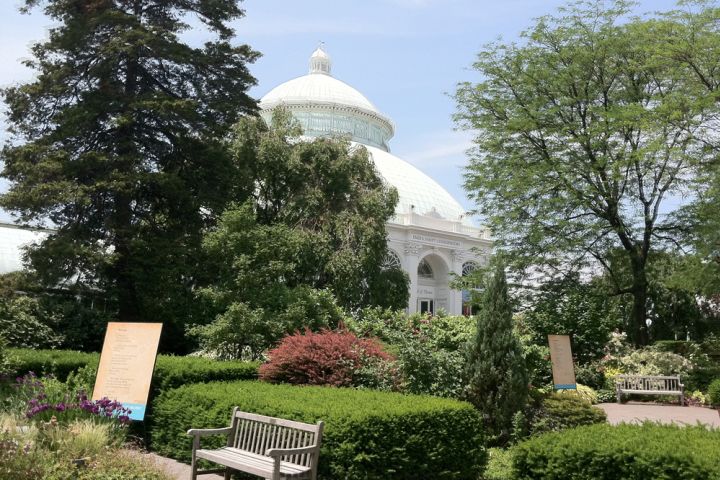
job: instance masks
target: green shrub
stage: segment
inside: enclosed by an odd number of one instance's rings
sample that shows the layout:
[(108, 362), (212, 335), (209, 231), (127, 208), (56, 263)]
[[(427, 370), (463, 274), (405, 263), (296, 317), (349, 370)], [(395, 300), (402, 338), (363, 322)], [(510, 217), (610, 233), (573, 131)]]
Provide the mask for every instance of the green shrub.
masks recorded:
[[(159, 355), (157, 361), (153, 379), (152, 387), (155, 392), (178, 387), (187, 384), (226, 380), (243, 380), (256, 378), (259, 364), (255, 362), (227, 361), (217, 361), (199, 357), (187, 357)], [(99, 360), (99, 354), (62, 350), (34, 350), (16, 349), (10, 351), (16, 359), (16, 376), (20, 376), (31, 371), (40, 376), (53, 374), (59, 381), (65, 381), (71, 373), (87, 366), (95, 370)]]
[(514, 473), (512, 465), (512, 455), (511, 450), (509, 450), (498, 448), (492, 448), (487, 451), (489, 455), (487, 468), (482, 478), (484, 480), (509, 480), (514, 478)]
[(710, 401), (713, 405), (720, 405), (720, 378), (719, 378), (710, 383), (708, 390), (708, 394)]
[(447, 316), (442, 313), (430, 318), (420, 314), (408, 315), (401, 311), (384, 310), (379, 308), (368, 308), (357, 312), (357, 318), (349, 318), (344, 325), (351, 331), (362, 337), (376, 337), (386, 344), (388, 352), (396, 356), (399, 369), (403, 379), (402, 390), (408, 393), (421, 394), (457, 398), (461, 396), (465, 386), (459, 373), (464, 368), (465, 360), (464, 356), (465, 346), (475, 331), (475, 319), (471, 317), (457, 316)]
[(651, 347), (658, 351), (669, 352), (681, 355), (686, 356), (691, 353), (693, 350), (698, 348), (698, 346), (692, 342), (680, 340), (657, 340)]
[[(320, 460), (320, 479), (411, 479), (426, 478), (449, 479), (477, 479), (486, 461), (486, 453), (483, 447), (480, 415), (470, 404), (448, 399), (374, 391), (312, 386), (293, 386), (244, 381), (240, 382), (191, 385), (164, 392), (154, 403), (154, 420), (150, 433), (152, 449), (163, 455), (189, 462), (192, 442), (184, 433), (190, 428), (218, 427), (228, 425), (232, 408), (236, 406), (245, 411), (311, 423), (323, 420), (326, 424)], [(221, 445), (224, 438), (216, 438), (202, 445)]]
[(65, 381), (70, 373), (88, 365), (96, 369), (99, 358), (99, 354), (67, 350), (43, 350), (21, 349), (12, 349), (11, 351), (16, 360), (15, 376), (22, 376), (29, 372), (33, 372), (38, 376), (54, 375), (59, 381)]
[(688, 376), (682, 378), (682, 380), (685, 385), (686, 390), (696, 390), (707, 391), (713, 380), (720, 378), (720, 364), (713, 365), (704, 365), (696, 368), (690, 372)]
[(646, 423), (642, 425), (596, 425), (568, 430), (561, 433), (551, 433), (526, 441), (513, 449), (513, 464), (519, 480), (550, 480), (570, 478), (577, 480), (643, 480), (647, 479), (660, 480), (720, 480), (720, 456), (718, 450), (720, 443), (720, 430), (708, 430), (702, 427), (681, 427)]
[(7, 341), (10, 346), (22, 348), (49, 348), (61, 346), (63, 338), (54, 328), (59, 322), (59, 316), (53, 312), (48, 311), (40, 300), (27, 296), (15, 296), (11, 298), (0, 298), (0, 333)]
[(597, 391), (598, 403), (611, 403), (615, 402), (617, 398), (616, 395), (616, 391), (607, 389), (602, 389)]
[(153, 382), (154, 390), (158, 392), (188, 384), (215, 381), (247, 380), (257, 378), (259, 362), (229, 361), (215, 361), (199, 357), (188, 357), (159, 355), (157, 362)]
[(531, 425), (531, 435), (552, 431), (558, 431), (579, 426), (606, 422), (607, 417), (604, 411), (591, 405), (588, 401), (573, 395), (566, 395), (555, 393), (543, 399), (541, 406), (534, 418)]
[(575, 393), (554, 393), (546, 394), (533, 390), (531, 395), (530, 401), (524, 410), (517, 413), (513, 419), (512, 439), (516, 442), (529, 436), (554, 431), (558, 431), (579, 426), (605, 422), (607, 418), (603, 410), (592, 406), (590, 402)]
[(605, 380), (604, 369), (599, 362), (594, 362), (576, 367), (576, 382), (586, 385), (596, 390), (604, 389), (605, 385)]
[(9, 351), (7, 347), (7, 343), (5, 339), (0, 335), (0, 383), (2, 379), (13, 374), (15, 370), (15, 363), (16, 361), (13, 355)]

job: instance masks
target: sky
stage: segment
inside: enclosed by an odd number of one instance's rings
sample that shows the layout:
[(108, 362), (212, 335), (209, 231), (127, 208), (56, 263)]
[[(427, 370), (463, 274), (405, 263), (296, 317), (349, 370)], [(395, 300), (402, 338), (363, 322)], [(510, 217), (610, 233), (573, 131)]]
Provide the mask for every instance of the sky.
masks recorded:
[[(281, 83), (307, 73), (309, 57), (321, 41), (332, 60), (333, 76), (349, 84), (361, 92), (395, 123), (396, 131), (390, 145), (392, 153), (409, 162), (433, 178), (448, 191), (469, 211), (474, 207), (462, 187), (464, 169), (468, 162), (465, 152), (471, 146), (472, 132), (456, 131), (451, 115), (457, 110), (452, 95), (459, 81), (479, 81), (479, 75), (470, 68), (475, 57), (487, 43), (500, 39), (507, 42), (518, 40), (521, 32), (531, 26), (535, 18), (552, 13), (567, 2), (558, 0), (246, 0), (241, 3), (247, 15), (234, 23), (237, 43), (245, 43), (262, 53), (262, 57), (249, 68), (259, 83), (249, 93), (258, 99)], [(29, 45), (44, 39), (53, 22), (36, 9), (30, 16), (18, 13), (19, 0), (0, 0), (0, 87), (30, 81), (34, 74), (20, 63), (23, 58), (29, 58)], [(642, 0), (637, 8), (637, 13), (671, 9), (675, 3), (670, 0)], [(190, 43), (200, 42), (208, 38), (205, 31), (196, 29), (183, 36)], [(6, 139), (6, 120), (0, 116), (0, 142)], [(8, 221), (10, 216), (0, 210), (0, 221)], [(0, 191), (7, 189), (7, 183), (0, 180)]]

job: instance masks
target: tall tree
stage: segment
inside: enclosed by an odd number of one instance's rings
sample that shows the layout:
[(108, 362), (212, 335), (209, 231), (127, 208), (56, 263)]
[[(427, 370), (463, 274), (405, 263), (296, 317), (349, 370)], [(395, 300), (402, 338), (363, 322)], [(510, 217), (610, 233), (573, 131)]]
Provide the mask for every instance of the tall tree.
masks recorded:
[[(246, 118), (239, 122), (231, 135), (230, 150), (238, 166), (235, 199), (238, 203), (224, 212), (217, 227), (207, 233), (204, 244), (209, 268), (215, 272), (212, 280), (201, 292), (216, 320), (212, 325), (194, 329), (207, 349), (256, 357), (285, 334), (300, 329), (335, 328), (342, 319), (343, 313), (369, 306), (398, 309), (408, 304), (408, 276), (398, 268), (383, 268), (383, 261), (387, 254), (385, 223), (393, 215), (397, 197), (395, 189), (386, 185), (376, 171), (364, 147), (354, 148), (344, 139), (322, 138), (311, 141), (297, 141), (302, 132), (286, 110), (275, 111), (272, 125), (267, 125), (260, 117)], [(230, 347), (227, 331), (235, 331)]]
[(499, 444), (509, 439), (512, 417), (525, 406), (528, 392), (528, 377), (520, 343), (514, 331), (511, 305), (509, 299), (504, 267), (499, 263), (486, 279), (479, 312), (477, 316), (477, 330), (474, 338), (470, 341), (467, 353), (466, 374), (468, 381), (466, 396), (484, 415), (491, 431)]
[[(200, 246), (201, 231), (226, 205), (231, 189), (231, 160), (223, 154), (218, 141), (241, 116), (256, 112), (256, 103), (246, 93), (255, 82), (246, 66), (259, 56), (249, 46), (231, 44), (234, 34), (228, 23), (244, 15), (236, 0), (23, 0), (23, 13), (42, 6), (46, 15), (59, 24), (50, 29), (48, 40), (32, 47), (33, 58), (25, 63), (38, 73), (32, 82), (3, 90), (13, 138), (2, 150), (3, 176), (13, 183), (1, 200), (2, 206), (16, 213), (23, 222), (44, 223), (55, 228), (55, 232), (29, 254), (30, 263), (47, 285), (70, 284), (77, 287), (106, 289), (116, 299), (119, 320), (130, 321), (158, 318), (157, 305), (173, 306), (180, 297), (189, 297)], [(198, 48), (187, 44), (180, 36), (190, 28), (204, 28), (212, 39)]]
[(287, 110), (275, 110), (270, 126), (260, 119), (246, 118), (234, 128), (230, 149), (238, 168), (236, 202), (251, 202), (258, 226), (282, 225), (293, 230), (298, 238), (307, 237), (307, 255), (293, 257), (294, 267), (280, 276), (290, 284), (302, 284), (331, 289), (341, 305), (348, 310), (373, 305), (389, 308), (404, 308), (407, 304), (407, 277), (400, 268), (383, 268), (388, 252), (385, 224), (392, 216), (398, 200), (397, 191), (382, 180), (364, 148), (351, 146), (349, 142), (341, 138), (319, 138), (312, 141), (297, 141), (303, 132)]
[[(710, 90), (697, 88), (697, 76), (689, 65), (675, 60), (657, 31), (684, 27), (673, 17), (628, 19), (631, 4), (622, 0), (608, 3), (596, 0), (577, 3), (561, 11), (563, 15), (541, 18), (523, 37), (523, 44), (491, 44), (480, 54), (474, 68), (484, 76), (482, 82), (460, 84), (457, 94), (459, 124), (478, 132), (466, 177), (466, 187), (496, 234), (500, 248), (512, 253), (513, 266), (521, 270), (538, 265), (556, 272), (600, 265), (614, 280), (613, 293), (633, 295), (633, 305), (627, 329), (636, 345), (648, 342), (647, 314), (648, 298), (647, 258), (652, 251), (673, 244), (681, 225), (665, 215), (687, 190), (699, 167), (716, 155), (706, 147), (708, 134), (719, 108)], [(615, 248), (621, 248), (632, 270), (628, 283), (614, 273), (607, 256)], [(716, 46), (720, 37), (706, 27), (702, 42), (713, 36)]]

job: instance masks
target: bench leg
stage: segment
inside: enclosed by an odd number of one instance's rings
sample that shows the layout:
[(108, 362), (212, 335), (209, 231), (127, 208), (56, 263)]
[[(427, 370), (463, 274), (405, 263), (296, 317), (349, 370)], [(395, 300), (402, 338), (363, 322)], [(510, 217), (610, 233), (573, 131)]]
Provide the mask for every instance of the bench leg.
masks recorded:
[(622, 403), (621, 399), (621, 395), (620, 391), (617, 391), (616, 394), (617, 402), (618, 404)]
[(231, 469), (228, 467), (225, 468), (224, 476), (224, 480), (231, 480)]
[(680, 395), (680, 406), (684, 406), (685, 404), (684, 393), (683, 391)]
[(193, 441), (192, 453), (191, 460), (191, 480), (197, 480), (198, 467), (197, 462), (196, 454), (196, 450), (199, 449), (199, 436), (194, 436)]

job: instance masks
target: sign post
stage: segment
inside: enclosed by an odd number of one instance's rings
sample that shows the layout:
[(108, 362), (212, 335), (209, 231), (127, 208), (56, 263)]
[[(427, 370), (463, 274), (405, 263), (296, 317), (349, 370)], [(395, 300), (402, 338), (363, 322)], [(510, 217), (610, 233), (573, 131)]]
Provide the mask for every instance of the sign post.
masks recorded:
[(110, 322), (108, 325), (98, 368), (92, 399), (97, 400), (105, 397), (120, 402), (123, 407), (131, 409), (130, 420), (140, 420), (144, 419), (162, 326), (162, 323), (128, 323)]
[(569, 389), (577, 389), (573, 363), (570, 339), (569, 335), (548, 335), (548, 339), (550, 351), (552, 366), (554, 388), (558, 390)]

